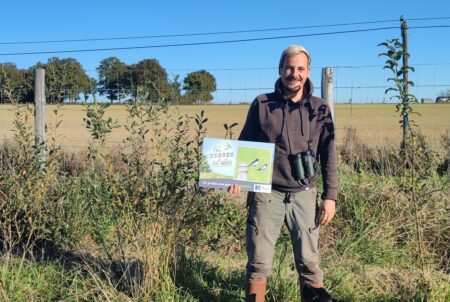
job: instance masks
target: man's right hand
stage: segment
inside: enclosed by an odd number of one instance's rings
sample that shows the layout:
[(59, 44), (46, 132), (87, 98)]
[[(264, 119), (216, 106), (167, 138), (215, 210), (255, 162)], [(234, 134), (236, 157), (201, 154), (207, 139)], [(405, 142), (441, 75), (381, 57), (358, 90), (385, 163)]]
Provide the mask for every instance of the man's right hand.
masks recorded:
[(231, 185), (228, 189), (228, 192), (232, 194), (239, 194), (241, 192), (241, 188), (240, 185), (236, 184)]

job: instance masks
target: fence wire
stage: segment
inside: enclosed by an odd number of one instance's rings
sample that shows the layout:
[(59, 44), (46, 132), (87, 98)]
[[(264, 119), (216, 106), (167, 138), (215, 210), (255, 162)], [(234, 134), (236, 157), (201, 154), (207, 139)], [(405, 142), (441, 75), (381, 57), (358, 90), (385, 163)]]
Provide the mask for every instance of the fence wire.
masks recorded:
[[(391, 76), (380, 64), (372, 66), (339, 66), (333, 67), (334, 73), (333, 79), (334, 103), (394, 103), (390, 95), (385, 95), (385, 90), (390, 87), (386, 79)], [(257, 95), (273, 91), (274, 84), (278, 76), (278, 68), (231, 68), (229, 69), (208, 69), (207, 71), (213, 75), (216, 81), (217, 87), (212, 93), (212, 103), (217, 104), (250, 103)], [(450, 78), (448, 74), (450, 63), (442, 63), (440, 64), (422, 64), (412, 65), (416, 71), (410, 74), (410, 78), (414, 83), (409, 92), (415, 95), (419, 101), (434, 102), (438, 96), (450, 95)], [(131, 86), (125, 86), (118, 80), (114, 89), (107, 89), (97, 87), (83, 91), (75, 87), (60, 89), (48, 89), (47, 95), (56, 96), (64, 102), (73, 103), (96, 100), (101, 102), (118, 103), (126, 102), (134, 97), (138, 91)], [(0, 83), (0, 103), (9, 103), (11, 97), (24, 94), (31, 89), (29, 79), (23, 79), (23, 83), (7, 89), (3, 87), (5, 83)], [(183, 81), (189, 73), (197, 71), (193, 69), (168, 69), (167, 74), (172, 75), (171, 80), (178, 76), (180, 96), (186, 95), (188, 90), (183, 87)], [(321, 72), (322, 67), (312, 68), (311, 79), (315, 87), (315, 95), (320, 96)], [(164, 87), (149, 87), (148, 90), (152, 93), (167, 93)], [(95, 70), (85, 70), (92, 79), (98, 76)], [(168, 80), (167, 75), (153, 81), (162, 83)]]
[[(372, 142), (369, 148), (382, 148), (393, 145), (398, 144), (400, 128), (397, 122), (398, 116), (393, 105), (395, 101), (385, 94), (385, 90), (390, 86), (386, 79), (391, 75), (380, 65), (372, 66), (334, 66), (333, 82), (334, 102), (342, 105), (336, 108), (335, 122), (338, 135), (338, 142), (342, 143), (345, 134), (350, 128), (356, 129), (363, 140)], [(228, 69), (212, 69), (206, 70), (213, 75), (216, 81), (217, 87), (212, 93), (212, 104), (249, 104), (257, 95), (273, 91), (274, 84), (278, 77), (278, 68), (230, 68)], [(415, 71), (409, 75), (415, 84), (410, 90), (420, 101), (429, 102), (434, 102), (438, 96), (450, 95), (450, 78), (448, 74), (449, 62), (439, 64), (420, 64), (414, 65)], [(56, 96), (65, 103), (75, 103), (90, 102), (95, 99), (100, 102), (116, 104), (125, 103), (135, 97), (140, 92), (130, 87), (121, 87), (118, 81), (116, 89), (107, 89), (97, 88), (77, 94), (75, 89), (50, 89), (46, 91), (47, 95)], [(421, 131), (425, 134), (437, 152), (445, 152), (439, 145), (446, 130), (450, 129), (450, 106), (446, 106), (439, 109), (424, 112), (421, 116), (414, 117), (421, 127)], [(195, 69), (169, 69), (166, 73), (171, 75), (169, 82), (177, 75), (180, 89), (178, 96), (183, 97), (189, 91), (183, 87), (183, 79)], [(11, 137), (10, 131), (12, 126), (12, 121), (0, 107), (0, 138)], [(25, 83), (7, 91), (0, 89), (0, 103), (8, 103), (8, 98), (23, 94), (28, 88)], [(311, 79), (315, 87), (314, 95), (320, 96), (322, 67), (314, 67), (311, 73)], [(223, 136), (224, 131), (222, 123), (210, 121), (209, 131), (217, 137)], [(229, 118), (228, 123), (237, 122), (241, 124), (236, 130), (238, 132), (246, 113), (245, 110)], [(164, 94), (168, 95), (172, 92), (160, 87), (151, 87), (146, 90), (151, 95)], [(79, 142), (70, 139), (63, 143), (67, 146), (79, 146)], [(97, 77), (95, 70), (87, 70), (89, 77)], [(362, 104), (385, 104), (377, 107), (362, 106)], [(156, 81), (167, 81), (167, 76)]]

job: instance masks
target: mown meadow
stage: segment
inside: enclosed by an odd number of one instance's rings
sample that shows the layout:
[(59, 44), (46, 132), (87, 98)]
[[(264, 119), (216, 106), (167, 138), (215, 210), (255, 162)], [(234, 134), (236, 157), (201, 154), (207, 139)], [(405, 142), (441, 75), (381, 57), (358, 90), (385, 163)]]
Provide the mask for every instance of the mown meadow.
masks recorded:
[[(399, 115), (396, 111), (395, 104), (335, 104), (335, 121), (337, 132), (337, 141), (340, 146), (348, 128), (358, 129), (358, 135), (370, 148), (379, 148), (397, 146), (401, 139), (401, 129), (399, 125)], [(47, 124), (49, 129), (55, 125), (55, 116), (53, 112), (57, 108), (62, 121), (58, 129), (59, 136), (57, 142), (66, 150), (75, 150), (87, 147), (90, 143), (90, 134), (83, 120), (86, 114), (85, 107), (79, 104), (75, 105), (70, 104), (59, 107), (55, 105), (47, 105)], [(168, 109), (177, 114), (193, 116), (203, 110), (208, 117), (207, 132), (207, 137), (223, 138), (225, 133), (224, 124), (239, 123), (232, 129), (234, 136), (238, 136), (245, 120), (249, 105), (240, 104), (238, 105), (187, 105), (173, 106)], [(432, 147), (442, 148), (439, 144), (440, 137), (450, 126), (450, 106), (446, 104), (415, 104), (412, 109), (419, 114), (411, 115)], [(13, 105), (0, 105), (0, 139), (11, 139), (13, 135), (14, 123)], [(105, 114), (120, 124), (126, 124), (128, 115), (125, 105), (112, 105), (105, 109)], [(119, 127), (106, 138), (108, 145), (115, 145), (120, 143), (127, 137), (128, 133), (124, 127)]]
[[(101, 104), (89, 104), (73, 113), (75, 106), (52, 107), (48, 112), (47, 145), (34, 146), (32, 107), (10, 106), (8, 126), (12, 134), (0, 147), (0, 301), (242, 301), (244, 296), (245, 241), (244, 232), (246, 220), (245, 196), (232, 197), (222, 191), (206, 190), (197, 186), (202, 141), (205, 136), (237, 138), (246, 111), (224, 106), (216, 113), (194, 106), (187, 108), (135, 102), (120, 107), (121, 119), (114, 115), (115, 105), (107, 108)], [(336, 109), (336, 123), (338, 127), (340, 189), (337, 206), (338, 212), (332, 223), (321, 230), (321, 253), (326, 285), (339, 301), (449, 301), (449, 248), (450, 244), (449, 201), (449, 159), (448, 106), (416, 118), (420, 127), (413, 127), (415, 133), (406, 149), (399, 150), (400, 132), (394, 107), (383, 108), (383, 115), (377, 115), (369, 108), (360, 119), (351, 113), (352, 122), (346, 127), (344, 114), (355, 108)], [(266, 298), (270, 301), (300, 301), (288, 233), (284, 229), (278, 245)], [(375, 119), (375, 128), (387, 129), (399, 142), (380, 145), (365, 134), (363, 125), (369, 125), (373, 115), (389, 118), (392, 123)], [(442, 132), (430, 134), (422, 122), (443, 125)], [(61, 129), (76, 116), (76, 124), (69, 134)], [(84, 143), (77, 139), (77, 132), (88, 134)], [(67, 148), (60, 142), (71, 142), (77, 148)], [(240, 124), (229, 129), (234, 121)]]

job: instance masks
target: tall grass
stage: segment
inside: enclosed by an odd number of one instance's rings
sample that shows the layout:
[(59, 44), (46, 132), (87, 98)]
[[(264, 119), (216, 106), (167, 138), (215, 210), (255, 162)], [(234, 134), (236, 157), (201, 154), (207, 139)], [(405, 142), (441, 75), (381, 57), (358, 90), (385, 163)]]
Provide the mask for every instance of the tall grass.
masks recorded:
[[(15, 107), (15, 137), (13, 142), (0, 147), (0, 301), (242, 301), (245, 260), (244, 234), (246, 214), (245, 204), (221, 192), (202, 189), (197, 186), (202, 140), (206, 132), (207, 117), (201, 112), (193, 116), (186, 116), (161, 104), (135, 102), (127, 106), (127, 122), (120, 124), (106, 116), (105, 106), (98, 104), (86, 105), (85, 124), (91, 134), (92, 141), (86, 150), (68, 154), (57, 147), (59, 121), (63, 118), (55, 109), (55, 121), (48, 131), (50, 144), (34, 147), (31, 123), (32, 109), (28, 107)], [(340, 187), (337, 216), (331, 225), (322, 229), (321, 249), (327, 285), (340, 301), (448, 301), (449, 246), (450, 230), (448, 218), (448, 158), (444, 155), (431, 153), (425, 143), (416, 145), (417, 158), (414, 164), (399, 161), (398, 150), (382, 150), (371, 153), (352, 129), (340, 154)], [(298, 301), (299, 294), (287, 231), (283, 230), (277, 250), (267, 295), (267, 301)], [(420, 215), (425, 277), (419, 261), (415, 215), (407, 188), (410, 180), (409, 172), (413, 167), (418, 174), (415, 183)], [(118, 126), (128, 133), (119, 148), (109, 149), (105, 142)]]

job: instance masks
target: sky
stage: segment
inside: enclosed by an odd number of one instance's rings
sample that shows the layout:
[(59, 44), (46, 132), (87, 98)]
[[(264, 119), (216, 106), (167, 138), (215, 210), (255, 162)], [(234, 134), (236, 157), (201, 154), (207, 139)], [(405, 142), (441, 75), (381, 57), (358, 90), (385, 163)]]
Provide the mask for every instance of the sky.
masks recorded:
[[(54, 56), (62, 58), (70, 57), (78, 60), (92, 78), (97, 76), (96, 70), (101, 60), (115, 55), (126, 64), (132, 64), (144, 59), (156, 58), (171, 76), (178, 74), (182, 79), (189, 72), (206, 69), (216, 77), (218, 90), (214, 95), (214, 102), (221, 103), (250, 102), (256, 95), (272, 90), (278, 75), (277, 66), (280, 54), (289, 44), (302, 44), (310, 51), (312, 58), (312, 80), (316, 87), (320, 86), (321, 67), (334, 67), (335, 102), (366, 102), (389, 101), (389, 96), (384, 95), (386, 78), (391, 75), (382, 69), (385, 59), (377, 56), (383, 49), (378, 44), (392, 38), (400, 38), (400, 15), (405, 16), (409, 27), (445, 25), (449, 27), (420, 29), (410, 27), (408, 38), (411, 65), (416, 66), (416, 71), (411, 77), (417, 87), (412, 91), (419, 98), (434, 98), (445, 90), (450, 89), (450, 77), (448, 71), (450, 64), (450, 1), (443, 0), (413, 1), (400, 0), (356, 1), (327, 1), (323, 0), (282, 2), (278, 1), (206, 1), (202, 0), (180, 1), (119, 1), (115, 0), (103, 1), (87, 0), (69, 1), (2, 1), (2, 29), (0, 33), (0, 63), (13, 62), (20, 68), (27, 68)], [(295, 36), (296, 37), (216, 44), (84, 52), (22, 55), (9, 55), (13, 53), (48, 51), (171, 45), (278, 37)], [(12, 42), (87, 39), (228, 32), (233, 31), (253, 31), (244, 33), (215, 34), (120, 40), (32, 44), (6, 44)], [(395, 27), (383, 30), (325, 35), (323, 33), (380, 28)], [(336, 25), (375, 21), (390, 21), (366, 24)], [(281, 28), (294, 28), (282, 30), (264, 30)], [(315, 94), (320, 96), (320, 91), (316, 90)]]

